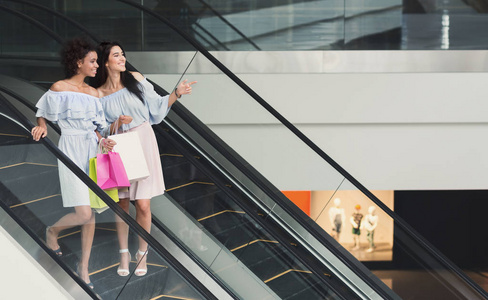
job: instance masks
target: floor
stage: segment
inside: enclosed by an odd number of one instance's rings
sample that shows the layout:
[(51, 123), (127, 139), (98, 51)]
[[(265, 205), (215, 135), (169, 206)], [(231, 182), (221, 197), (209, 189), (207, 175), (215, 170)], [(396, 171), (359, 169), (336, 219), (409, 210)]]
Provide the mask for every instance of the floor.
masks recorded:
[[(431, 273), (413, 270), (402, 271), (396, 270), (378, 270), (372, 272), (379, 278), (398, 295), (403, 299), (446, 299), (483, 299), (475, 294), (471, 294), (470, 289), (465, 284), (456, 281), (454, 277), (449, 274), (443, 274), (437, 271), (435, 276)], [(465, 274), (469, 276), (477, 284), (486, 291), (488, 291), (488, 272), (483, 272), (465, 271)], [(441, 280), (444, 280), (455, 286), (459, 290), (464, 290), (464, 298), (457, 295), (451, 294)]]

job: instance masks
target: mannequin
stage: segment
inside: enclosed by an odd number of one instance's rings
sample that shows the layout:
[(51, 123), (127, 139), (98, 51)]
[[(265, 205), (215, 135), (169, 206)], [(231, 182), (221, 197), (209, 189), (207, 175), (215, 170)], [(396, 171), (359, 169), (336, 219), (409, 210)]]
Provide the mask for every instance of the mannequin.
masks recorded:
[(350, 222), (352, 226), (352, 231), (354, 243), (352, 250), (356, 250), (360, 249), (360, 238), (361, 230), (363, 226), (362, 222), (363, 216), (364, 215), (360, 213), (361, 206), (358, 204), (354, 207), (355, 211), (350, 218)]
[(341, 203), (341, 202), (340, 198), (336, 198), (335, 200), (334, 198), (334, 206), (329, 209), (329, 216), (331, 224), (332, 230), (331, 236), (337, 241), (339, 241), (341, 230), (342, 224), (345, 223), (345, 216), (344, 209), (340, 207)]
[(365, 216), (365, 228), (367, 232), (367, 237), (369, 244), (369, 248), (365, 251), (368, 252), (373, 252), (375, 247), (374, 242), (374, 233), (378, 223), (378, 217), (375, 212), (375, 210), (376, 210), (374, 206), (370, 206), (368, 210), (368, 215)]

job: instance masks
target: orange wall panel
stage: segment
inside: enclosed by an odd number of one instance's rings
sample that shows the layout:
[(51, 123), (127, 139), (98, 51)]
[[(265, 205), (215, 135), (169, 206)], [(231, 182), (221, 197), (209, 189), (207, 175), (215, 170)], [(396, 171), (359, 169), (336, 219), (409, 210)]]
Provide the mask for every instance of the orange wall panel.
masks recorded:
[(283, 194), (288, 198), (303, 211), (309, 216), (310, 216), (311, 206), (311, 191), (282, 191)]

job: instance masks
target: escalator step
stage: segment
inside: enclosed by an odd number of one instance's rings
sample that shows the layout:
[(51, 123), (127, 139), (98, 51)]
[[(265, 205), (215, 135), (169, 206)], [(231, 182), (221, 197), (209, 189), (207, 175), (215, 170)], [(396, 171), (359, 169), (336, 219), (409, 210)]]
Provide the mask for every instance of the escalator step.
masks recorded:
[(19, 199), (16, 201), (11, 201), (5, 202), (8, 206), (19, 204), (18, 200), (23, 202), (27, 202), (58, 194), (60, 194), (59, 179), (57, 166), (50, 166), (27, 164), (22, 164), (8, 169), (8, 171), (4, 170), (0, 170), (0, 181)]
[(321, 283), (319, 283), (317, 278), (311, 274), (297, 270), (288, 270), (274, 278), (269, 278), (267, 284), (283, 299), (292, 299), (296, 300), (301, 299), (335, 299), (327, 297), (327, 292), (322, 291)]
[[(133, 275), (129, 280), (129, 276), (123, 277), (119, 276), (116, 272), (117, 267), (116, 266), (93, 275), (90, 277), (95, 287), (95, 292), (98, 292), (102, 299), (128, 299), (132, 300), (137, 299), (152, 299), (162, 294), (166, 286), (166, 281), (168, 277), (168, 269), (164, 266), (156, 266), (148, 265), (148, 272), (145, 276), (139, 277)], [(131, 263), (130, 267), (131, 271), (135, 268), (135, 264)]]

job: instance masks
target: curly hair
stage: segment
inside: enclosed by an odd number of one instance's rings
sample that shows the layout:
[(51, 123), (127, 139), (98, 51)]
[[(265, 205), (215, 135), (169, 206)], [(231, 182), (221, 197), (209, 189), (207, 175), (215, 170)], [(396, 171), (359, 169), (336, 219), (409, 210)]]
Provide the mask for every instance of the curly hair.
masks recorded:
[(78, 61), (83, 59), (88, 53), (92, 51), (96, 51), (96, 46), (85, 38), (79, 37), (81, 38), (76, 38), (69, 41), (64, 45), (60, 53), (61, 57), (61, 62), (64, 67), (65, 73), (66, 78), (70, 78), (78, 73)]

